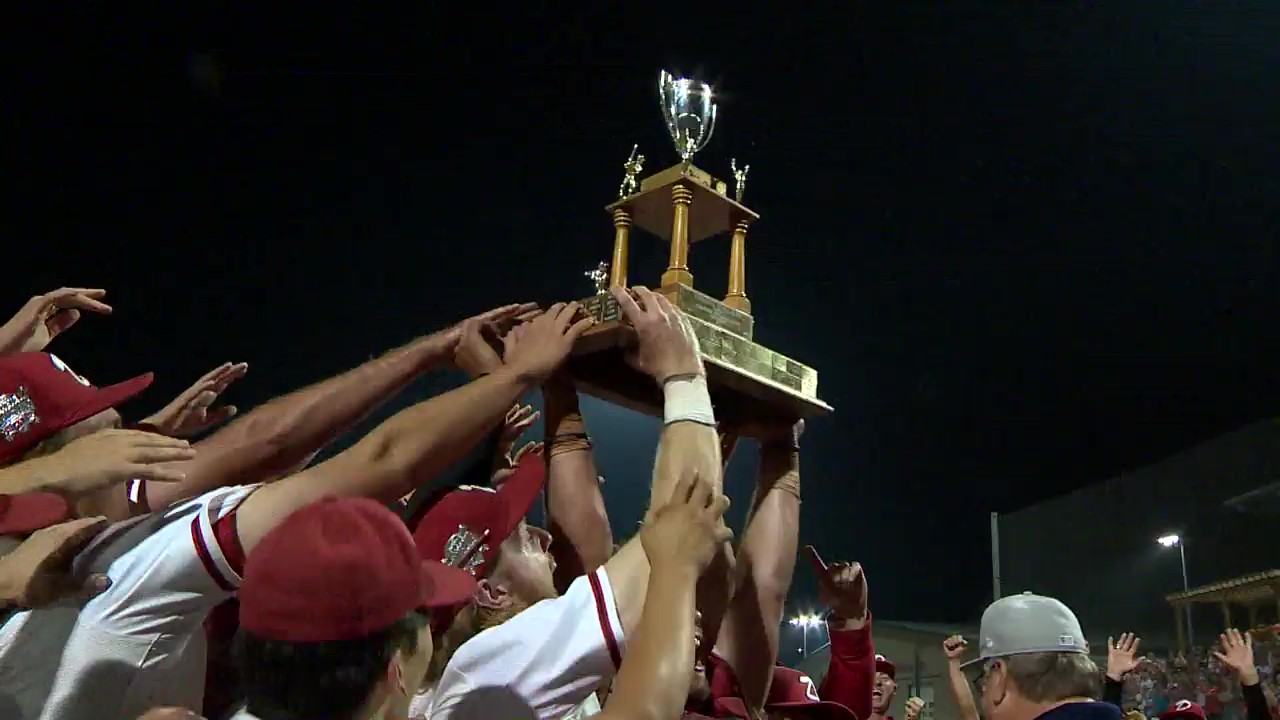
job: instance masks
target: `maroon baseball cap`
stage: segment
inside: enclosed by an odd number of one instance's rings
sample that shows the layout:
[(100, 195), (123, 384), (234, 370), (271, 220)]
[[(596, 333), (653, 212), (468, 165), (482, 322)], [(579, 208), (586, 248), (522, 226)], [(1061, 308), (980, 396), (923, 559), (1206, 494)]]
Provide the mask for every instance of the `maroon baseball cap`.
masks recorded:
[(546, 477), (545, 461), (542, 457), (530, 454), (524, 457), (509, 478), (497, 489), (469, 486), (450, 489), (433, 500), (412, 529), (415, 541), (423, 559), (436, 560), (461, 569), (478, 578), (486, 577), (492, 569), (504, 540), (513, 533), (528, 512), (541, 491)]
[(40, 529), (72, 519), (71, 507), (65, 498), (58, 494), (37, 492), (18, 495), (0, 495), (0, 535), (25, 535)]
[(887, 674), (891, 678), (896, 679), (896, 666), (883, 655), (877, 654), (875, 657), (875, 671), (881, 673)]
[(327, 498), (297, 511), (265, 535), (247, 557), (242, 585), (239, 594), (241, 627), (256, 637), (279, 641), (309, 643), (360, 639), (388, 627), (411, 611), (458, 605), (475, 594), (475, 580), (464, 572), (420, 557), (411, 535), (398, 516), (374, 500)]
[(1171, 720), (1175, 719), (1196, 720), (1206, 720), (1206, 714), (1204, 708), (1199, 704), (1186, 700), (1180, 700), (1163, 713), (1158, 716), (1160, 720)]
[[(802, 672), (776, 664), (765, 705), (766, 710), (787, 710), (787, 716), (805, 717), (814, 720), (856, 720), (856, 715), (841, 703), (820, 700), (814, 681)], [(715, 697), (717, 710), (741, 717), (750, 717), (740, 697)]]
[(151, 384), (153, 375), (148, 373), (115, 385), (99, 388), (73, 371), (57, 356), (46, 353), (22, 353), (0, 357), (0, 465), (13, 462), (41, 442), (66, 428), (125, 402), (143, 391)]

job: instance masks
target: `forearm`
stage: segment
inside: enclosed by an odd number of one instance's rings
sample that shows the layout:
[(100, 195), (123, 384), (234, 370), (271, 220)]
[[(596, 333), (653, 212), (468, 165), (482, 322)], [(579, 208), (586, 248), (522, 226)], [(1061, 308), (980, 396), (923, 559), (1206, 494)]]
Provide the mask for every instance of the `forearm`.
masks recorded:
[(56, 492), (69, 480), (65, 472), (61, 472), (51, 455), (20, 462), (0, 468), (0, 495), (18, 495), (33, 492)]
[(694, 634), (694, 578), (681, 575), (679, 571), (658, 571), (650, 579), (639, 626), (629, 643), (628, 652), (616, 678), (613, 691), (601, 715), (608, 720), (668, 720), (679, 717), (686, 701), (693, 661), (688, 642)]
[(1252, 676), (1252, 684), (1245, 684), (1246, 679), (1242, 677), (1242, 694), (1246, 708), (1246, 720), (1270, 720), (1270, 711), (1256, 672)]
[(504, 415), (511, 405), (529, 388), (532, 380), (505, 369), (399, 412), (347, 450), (321, 464), (253, 493), (238, 512), (238, 529), (244, 550), (247, 554), (257, 539), (288, 513), (324, 497), (368, 497), (390, 504), (462, 458)]
[(974, 700), (970, 683), (964, 674), (959, 663), (949, 661), (948, 666), (949, 686), (954, 699), (960, 711), (961, 720), (979, 720), (978, 710)]
[(761, 461), (760, 475), (747, 528), (737, 554), (739, 582), (735, 588), (716, 641), (716, 650), (733, 668), (742, 688), (744, 701), (749, 708), (763, 708), (778, 649), (778, 634), (787, 594), (791, 584), (797, 552), (799, 513), (799, 499), (789, 486), (780, 485), (780, 481), (798, 481), (798, 457), (788, 449), (766, 451)]
[(222, 485), (269, 482), (293, 471), (424, 372), (443, 363), (450, 355), (450, 348), (436, 336), (426, 336), (342, 374), (270, 401), (195, 446), (200, 454), (185, 466), (186, 481), (174, 484), (148, 483), (148, 504), (153, 508), (164, 507), (179, 499), (195, 496)]
[(574, 578), (595, 570), (612, 556), (614, 541), (602, 493), (590, 440), (578, 404), (577, 393), (570, 384), (544, 387), (544, 410), (546, 417), (544, 443), (548, 466), (548, 477), (545, 496), (548, 529), (553, 538), (551, 551), (556, 562), (556, 588), (567, 588)]

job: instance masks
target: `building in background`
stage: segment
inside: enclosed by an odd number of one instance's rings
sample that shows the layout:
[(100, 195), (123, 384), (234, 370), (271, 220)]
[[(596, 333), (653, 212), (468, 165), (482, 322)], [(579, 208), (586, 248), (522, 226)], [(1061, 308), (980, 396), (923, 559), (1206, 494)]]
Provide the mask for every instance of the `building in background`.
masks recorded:
[[(1175, 621), (1166, 597), (1185, 589), (1178, 547), (1157, 545), (1156, 538), (1176, 533), (1184, 544), (1189, 587), (1194, 588), (1280, 567), (1280, 545), (1275, 510), (1280, 507), (1280, 420), (1266, 420), (1215, 439), (1144, 468), (999, 517), (999, 546), (1002, 595), (1029, 590), (1061, 599), (1075, 610), (1091, 639), (1134, 629), (1146, 639), (1148, 647), (1176, 647)], [(1194, 644), (1204, 646), (1223, 629), (1223, 608), (1198, 602), (1191, 607)], [(1278, 609), (1261, 608), (1260, 621), (1275, 622)]]

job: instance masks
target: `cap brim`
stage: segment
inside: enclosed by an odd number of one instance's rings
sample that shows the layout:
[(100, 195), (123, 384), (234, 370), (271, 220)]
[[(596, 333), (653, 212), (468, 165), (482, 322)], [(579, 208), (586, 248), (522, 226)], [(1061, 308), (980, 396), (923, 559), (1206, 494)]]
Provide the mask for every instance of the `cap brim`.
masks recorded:
[(153, 380), (153, 373), (147, 373), (125, 381), (97, 389), (93, 396), (75, 410), (69, 418), (68, 427), (107, 410), (123, 404), (148, 388)]
[(471, 599), (475, 592), (477, 585), (475, 578), (466, 572), (433, 560), (423, 560), (422, 569), (424, 577), (424, 592), (421, 601), (421, 608), (432, 609), (459, 605)]
[(540, 455), (528, 454), (521, 461), (509, 479), (504, 482), (498, 491), (504, 510), (504, 528), (494, 528), (500, 542), (510, 535), (529, 512), (543, 488), (546, 477), (546, 466), (544, 458)]
[(24, 535), (69, 520), (71, 515), (71, 509), (65, 498), (53, 493), (29, 493), (20, 495), (0, 497), (0, 535)]
[(801, 715), (818, 720), (857, 720), (856, 716), (850, 709), (839, 703), (828, 701), (819, 701), (817, 702), (794, 702), (774, 703), (766, 705), (766, 710), (789, 710), (790, 716)]

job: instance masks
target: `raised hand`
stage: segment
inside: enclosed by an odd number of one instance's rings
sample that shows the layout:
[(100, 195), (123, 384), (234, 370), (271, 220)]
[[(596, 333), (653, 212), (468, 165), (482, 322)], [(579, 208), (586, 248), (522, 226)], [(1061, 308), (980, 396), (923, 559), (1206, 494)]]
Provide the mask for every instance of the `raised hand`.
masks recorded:
[(1143, 659), (1136, 655), (1140, 646), (1141, 639), (1133, 633), (1123, 633), (1117, 641), (1110, 637), (1106, 640), (1108, 650), (1106, 675), (1114, 681), (1121, 681), (1125, 675), (1139, 667)]
[(137, 430), (106, 429), (76, 439), (55, 453), (28, 461), (30, 471), (47, 481), (49, 488), (76, 495), (134, 479), (162, 482), (182, 482), (186, 473), (163, 466), (168, 463), (190, 460), (196, 456), (188, 441)]
[(211, 408), (230, 384), (246, 375), (248, 367), (247, 363), (223, 363), (203, 376), (158, 412), (146, 418), (142, 423), (153, 427), (160, 433), (174, 437), (190, 437), (201, 433), (235, 416), (238, 411), (234, 404)]
[(943, 642), (944, 653), (948, 659), (948, 662), (953, 665), (958, 665), (962, 663), (963, 657), (967, 649), (967, 642), (961, 635), (952, 635)]
[(1242, 685), (1250, 686), (1258, 684), (1260, 678), (1255, 664), (1251, 636), (1247, 633), (1240, 633), (1237, 629), (1231, 628), (1220, 635), (1221, 651), (1214, 649), (1214, 654), (1222, 664), (1230, 668), (1238, 675)]
[(75, 554), (108, 524), (104, 517), (72, 520), (35, 531), (11, 553), (0, 559), (0, 577), (3, 581), (5, 600), (24, 608), (38, 608), (68, 595), (79, 594), (89, 597), (100, 593), (109, 587), (111, 581), (104, 575), (96, 574), (84, 579), (75, 579), (69, 575), (70, 566)]
[(79, 288), (62, 288), (45, 294), (32, 297), (10, 320), (0, 327), (0, 354), (43, 351), (54, 338), (71, 327), (80, 319), (81, 310), (101, 314), (111, 314), (112, 308), (101, 300), (107, 292), (103, 289)]
[(728, 497), (717, 493), (709, 483), (691, 474), (678, 484), (667, 504), (657, 510), (647, 519), (641, 530), (641, 543), (655, 572), (665, 569), (687, 570), (697, 577), (707, 568), (719, 547), (732, 538), (732, 531), (722, 523), (723, 514), (730, 504)]
[(625, 288), (613, 288), (612, 292), (619, 305), (624, 318), (635, 330), (638, 342), (633, 354), (627, 358), (636, 368), (652, 377), (661, 386), (671, 377), (683, 375), (704, 375), (705, 371), (699, 353), (698, 342), (689, 320), (663, 296), (638, 285), (634, 290), (635, 298)]
[(867, 581), (860, 563), (837, 562), (828, 566), (819, 555), (814, 547), (809, 545), (805, 549), (820, 582), (820, 600), (831, 609), (834, 617), (839, 619), (859, 621), (864, 619), (867, 613), (868, 595)]
[(926, 701), (921, 698), (916, 696), (912, 696), (906, 700), (904, 710), (904, 716), (905, 720), (918, 720), (922, 711), (926, 705)]
[(548, 378), (565, 360), (577, 339), (595, 323), (594, 318), (584, 317), (575, 321), (581, 306), (577, 302), (567, 303), (557, 303), (536, 318), (520, 326), (518, 337), (507, 348), (505, 364), (533, 381), (540, 383)]

